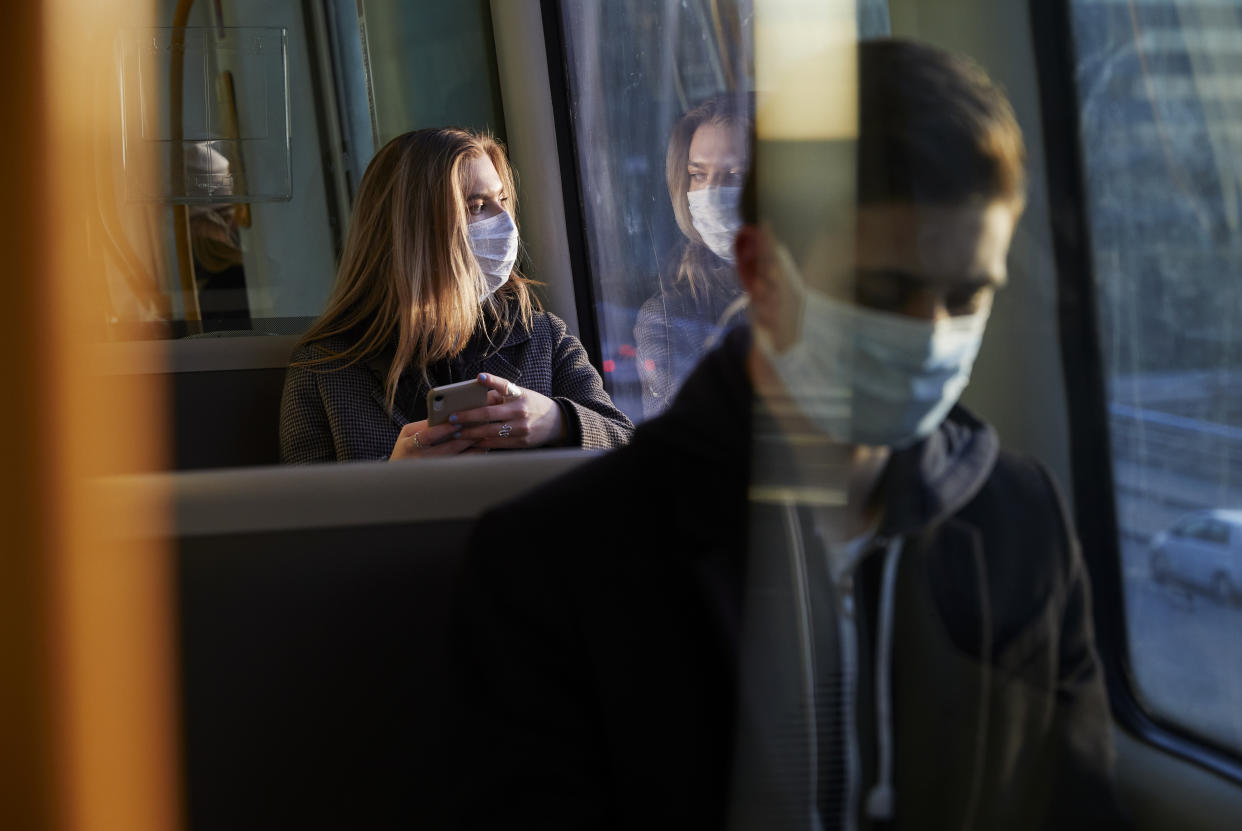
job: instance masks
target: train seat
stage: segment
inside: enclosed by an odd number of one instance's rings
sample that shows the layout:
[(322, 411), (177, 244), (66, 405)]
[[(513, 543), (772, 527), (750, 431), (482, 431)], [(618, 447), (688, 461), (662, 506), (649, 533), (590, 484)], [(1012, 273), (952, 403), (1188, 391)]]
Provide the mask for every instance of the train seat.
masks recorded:
[(445, 820), (443, 769), (452, 738), (445, 732), (447, 654), (443, 639), (454, 571), (475, 519), (486, 507), (593, 457), (589, 452), (557, 450), (433, 460), (397, 465), (366, 463), (140, 475), (108, 482), (112, 499), (141, 490), (171, 499), (176, 526), (168, 541), (175, 557), (189, 829), (439, 827)]

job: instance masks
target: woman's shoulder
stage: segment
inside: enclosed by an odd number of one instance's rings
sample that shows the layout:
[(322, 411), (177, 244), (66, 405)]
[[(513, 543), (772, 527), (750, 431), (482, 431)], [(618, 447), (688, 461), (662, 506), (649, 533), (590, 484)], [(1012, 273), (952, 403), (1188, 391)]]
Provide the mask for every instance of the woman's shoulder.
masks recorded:
[(554, 313), (544, 310), (532, 311), (528, 331), (532, 337), (541, 337), (559, 339), (565, 336), (568, 332), (568, 326), (563, 319)]
[(668, 287), (662, 281), (657, 287), (656, 291), (647, 297), (640, 306), (637, 314), (639, 319), (650, 319), (656, 317), (663, 317), (666, 313), (670, 300), (677, 302), (679, 295), (675, 289)]
[(332, 376), (343, 372), (347, 374), (363, 371), (368, 364), (368, 359), (348, 358), (342, 356), (355, 344), (349, 339), (338, 335), (309, 342), (299, 343), (291, 355), (288, 374), (307, 374), (317, 376)]
[(344, 353), (354, 344), (353, 340), (343, 335), (333, 335), (328, 337), (321, 338), (311, 341), (300, 341), (293, 353), (293, 360), (304, 360), (321, 358), (325, 356)]
[(516, 326), (504, 345), (511, 347), (519, 347), (527, 356), (534, 355), (555, 354), (582, 349), (581, 341), (574, 335), (565, 321), (554, 313), (542, 310), (532, 312), (528, 323)]
[(686, 277), (682, 276), (669, 281), (661, 281), (656, 291), (643, 302), (638, 313), (638, 321), (649, 323), (665, 323), (673, 319), (697, 314), (707, 292), (697, 292)]

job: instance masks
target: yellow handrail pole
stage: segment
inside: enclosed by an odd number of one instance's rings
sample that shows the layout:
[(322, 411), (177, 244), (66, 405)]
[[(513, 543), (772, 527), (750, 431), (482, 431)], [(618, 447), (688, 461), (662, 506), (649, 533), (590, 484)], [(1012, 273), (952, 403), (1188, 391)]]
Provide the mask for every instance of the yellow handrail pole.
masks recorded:
[[(217, 80), (218, 94), (224, 105), (222, 109), (225, 116), (225, 134), (238, 142), (240, 134), (238, 121), (233, 73), (227, 70), (222, 72)], [(233, 194), (247, 193), (248, 187), (244, 162), (239, 146), (236, 158), (236, 169), (233, 173)], [(249, 203), (238, 203), (235, 207), (235, 217), (239, 227), (249, 228), (253, 222)]]
[(39, 831), (173, 831), (183, 825), (170, 562), (158, 536), (136, 539), (124, 533), (129, 522), (157, 523), (163, 512), (119, 513), (97, 498), (100, 473), (158, 466), (165, 446), (161, 390), (140, 380), (122, 389), (92, 369), (99, 296), (83, 287), (103, 269), (102, 248), (87, 241), (93, 212), (90, 147), (98, 132), (120, 129), (91, 106), (92, 76), (117, 71), (111, 50), (96, 49), (101, 38), (111, 45), (121, 26), (152, 26), (155, 4), (130, 0), (46, 0), (15, 5), (6, 16), (0, 65), (9, 76), (28, 79), (11, 91), (10, 112), (23, 127), (0, 134), (0, 149), (22, 160), (10, 173), (0, 232), (11, 277), (0, 312), (0, 382), (20, 395), (20, 406), (0, 408), (0, 455), (7, 471), (0, 492), (0, 522), (4, 530), (0, 571), (0, 828)]
[[(183, 114), (183, 88), (185, 41), (185, 28), (194, 0), (180, 0), (174, 11), (170, 54), (169, 85), (170, 161), (171, 181), (175, 187), (184, 181)], [(193, 264), (188, 207), (177, 203), (173, 208), (173, 227), (184, 312), (188, 331), (192, 334), (202, 332), (201, 313)]]

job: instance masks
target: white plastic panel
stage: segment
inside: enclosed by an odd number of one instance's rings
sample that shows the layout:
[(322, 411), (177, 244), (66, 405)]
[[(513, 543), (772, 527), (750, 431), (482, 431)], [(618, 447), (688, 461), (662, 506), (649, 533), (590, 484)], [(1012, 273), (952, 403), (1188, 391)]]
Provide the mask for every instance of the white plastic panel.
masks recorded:
[(242, 203), (291, 199), (290, 127), (286, 29), (278, 27), (167, 27), (124, 32), (119, 51), (122, 103), (128, 114), (137, 111), (138, 118), (127, 118), (124, 137), (125, 159), (135, 155), (138, 147), (152, 143), (160, 145), (156, 155), (161, 161), (152, 174), (126, 168), (126, 196), (132, 200), (193, 204)]

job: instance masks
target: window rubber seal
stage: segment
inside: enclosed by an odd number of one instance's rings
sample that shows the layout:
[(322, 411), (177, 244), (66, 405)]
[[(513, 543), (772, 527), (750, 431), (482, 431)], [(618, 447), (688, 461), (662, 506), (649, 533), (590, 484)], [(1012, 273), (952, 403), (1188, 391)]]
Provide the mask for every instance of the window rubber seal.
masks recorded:
[(596, 295), (588, 253), (588, 241), (582, 190), (582, 179), (571, 115), (573, 103), (571, 89), (564, 17), (560, 0), (539, 0), (548, 70), (550, 96), (552, 100), (558, 160), (562, 185), (568, 251), (572, 273), (579, 338), (598, 372), (603, 373), (603, 351), (596, 310)]

